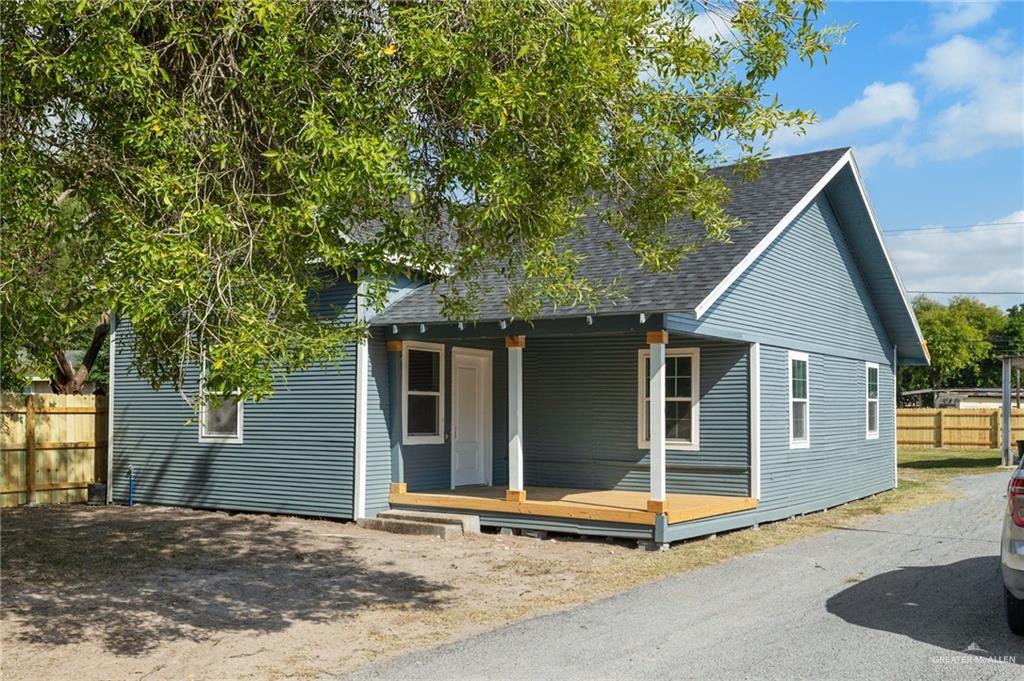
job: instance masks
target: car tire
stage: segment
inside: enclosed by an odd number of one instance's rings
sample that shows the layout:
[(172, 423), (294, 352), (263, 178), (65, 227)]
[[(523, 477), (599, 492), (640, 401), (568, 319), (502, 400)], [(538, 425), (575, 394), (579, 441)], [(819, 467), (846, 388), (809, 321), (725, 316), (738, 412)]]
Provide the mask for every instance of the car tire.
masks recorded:
[(1019, 636), (1024, 636), (1024, 600), (1014, 597), (1009, 591), (1004, 589), (1006, 610), (1008, 626), (1013, 633)]

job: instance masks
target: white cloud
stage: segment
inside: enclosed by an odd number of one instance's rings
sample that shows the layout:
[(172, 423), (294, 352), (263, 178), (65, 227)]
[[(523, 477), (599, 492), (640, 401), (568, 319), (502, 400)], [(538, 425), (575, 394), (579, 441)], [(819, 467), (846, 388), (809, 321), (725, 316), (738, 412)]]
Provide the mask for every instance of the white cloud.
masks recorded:
[(917, 159), (915, 150), (904, 139), (896, 139), (892, 140), (866, 145), (854, 145), (854, 152), (859, 167), (865, 170), (885, 160), (889, 160), (898, 165), (905, 166), (913, 165)]
[[(895, 233), (887, 236), (886, 241), (906, 289), (910, 291), (1021, 291), (1024, 281), (1024, 210), (1020, 210), (987, 223), (980, 223), (967, 230), (955, 231), (928, 226), (925, 231)], [(986, 303), (1003, 307), (1024, 302), (1023, 295), (977, 295)], [(935, 295), (935, 299), (946, 300), (951, 296)], [(1018, 224), (994, 224), (1011, 222)]]
[(1014, 52), (999, 40), (984, 43), (962, 36), (956, 36), (929, 49), (924, 60), (913, 68), (939, 94), (950, 93), (959, 99), (935, 115), (928, 127), (928, 140), (922, 143), (924, 154), (930, 158), (943, 159), (967, 157), (991, 148), (1024, 145), (1024, 55), (1019, 51)]
[(718, 38), (729, 40), (734, 39), (735, 35), (731, 27), (731, 13), (723, 9), (698, 13), (690, 24), (691, 31), (702, 40), (709, 42)]
[(921, 80), (917, 90), (907, 82), (873, 83), (865, 88), (860, 97), (830, 117), (813, 126), (801, 137), (793, 130), (781, 130), (773, 137), (772, 146), (774, 153), (789, 153), (803, 148), (857, 144), (857, 155), (862, 166), (867, 167), (885, 160), (905, 166), (924, 161), (966, 158), (991, 149), (1024, 146), (1024, 52), (1004, 35), (998, 34), (987, 42), (957, 35), (929, 48), (921, 61), (913, 66), (912, 73)]
[(912, 87), (904, 82), (887, 83), (875, 82), (864, 88), (861, 97), (840, 110), (834, 115), (808, 127), (804, 135), (800, 136), (795, 129), (784, 129), (775, 134), (772, 145), (776, 151), (786, 151), (793, 147), (824, 140), (834, 140), (841, 144), (848, 144), (850, 136), (854, 133), (886, 126), (896, 122), (917, 120), (919, 110), (918, 103)]
[(996, 4), (989, 2), (944, 2), (934, 4), (935, 9), (932, 18), (932, 25), (936, 32), (944, 34), (959, 32), (972, 28), (990, 19), (996, 11)]
[(913, 67), (914, 71), (925, 78), (929, 84), (939, 90), (954, 91), (975, 88), (978, 83), (995, 78), (1004, 79), (1011, 65), (1006, 56), (999, 54), (988, 45), (960, 34), (928, 49), (924, 60)]
[(904, 82), (890, 83), (874, 82), (863, 90), (861, 97), (832, 116), (809, 128), (805, 137), (809, 140), (824, 139), (843, 136), (853, 132), (879, 127), (898, 121), (912, 121), (917, 118), (919, 110), (912, 86)]

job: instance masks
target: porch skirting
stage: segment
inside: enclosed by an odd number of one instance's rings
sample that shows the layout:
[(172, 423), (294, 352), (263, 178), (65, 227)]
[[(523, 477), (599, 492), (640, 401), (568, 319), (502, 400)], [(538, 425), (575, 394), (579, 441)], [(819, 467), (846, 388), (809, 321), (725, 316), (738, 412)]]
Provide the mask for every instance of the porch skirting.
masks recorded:
[[(526, 501), (506, 499), (506, 487), (474, 486), (454, 489), (411, 492), (392, 491), (389, 500), (392, 506), (410, 506), (526, 516), (537, 516), (654, 527), (658, 515), (647, 510), (648, 492), (618, 490), (599, 490), (544, 487), (526, 487)], [(757, 500), (747, 497), (683, 494), (667, 494), (666, 500), (668, 524), (686, 522), (756, 508)]]

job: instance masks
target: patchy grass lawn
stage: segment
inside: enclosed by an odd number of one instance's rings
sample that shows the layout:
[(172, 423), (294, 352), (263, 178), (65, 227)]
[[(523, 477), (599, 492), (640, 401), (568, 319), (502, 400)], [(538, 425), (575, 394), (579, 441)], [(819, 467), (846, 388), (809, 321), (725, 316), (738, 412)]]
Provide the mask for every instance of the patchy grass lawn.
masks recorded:
[(998, 452), (929, 449), (901, 451), (900, 488), (829, 511), (677, 545), (665, 553), (645, 553), (621, 542), (569, 539), (549, 540), (483, 535), (450, 542), (365, 531), (351, 524), (293, 518), (201, 512), (181, 509), (68, 506), (13, 509), (2, 512), (2, 671), (5, 679), (76, 678), (309, 678), (344, 672), (378, 657), (471, 635), (516, 619), (582, 603), (657, 579), (856, 523), (861, 517), (902, 511), (952, 498), (946, 483), (953, 476), (997, 471)]

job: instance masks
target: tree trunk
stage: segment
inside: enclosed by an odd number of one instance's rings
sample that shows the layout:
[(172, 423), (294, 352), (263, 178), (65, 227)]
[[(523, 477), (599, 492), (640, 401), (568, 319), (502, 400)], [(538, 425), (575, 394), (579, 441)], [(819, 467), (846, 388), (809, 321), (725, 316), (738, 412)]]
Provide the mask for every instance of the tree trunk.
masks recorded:
[(81, 394), (82, 388), (86, 382), (98, 356), (108, 335), (111, 312), (106, 310), (101, 316), (96, 325), (91, 343), (77, 369), (71, 366), (64, 349), (58, 349), (54, 351), (54, 358), (56, 366), (56, 371), (50, 385), (56, 394)]

